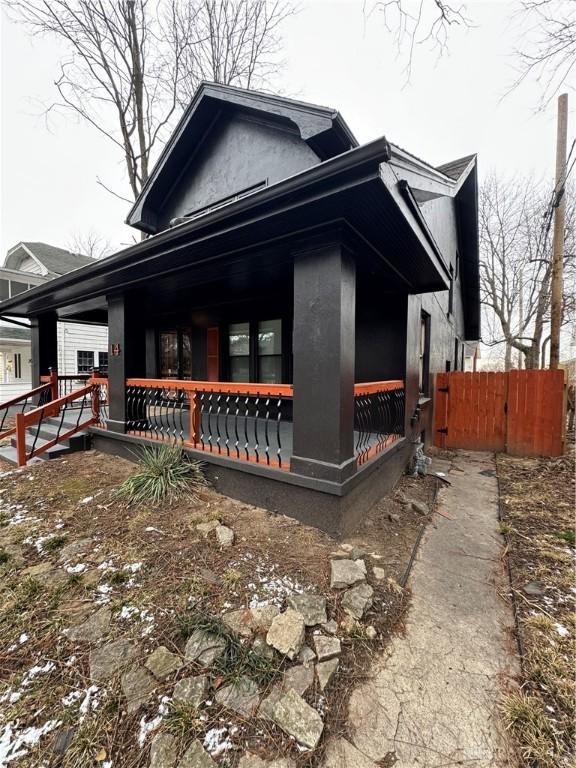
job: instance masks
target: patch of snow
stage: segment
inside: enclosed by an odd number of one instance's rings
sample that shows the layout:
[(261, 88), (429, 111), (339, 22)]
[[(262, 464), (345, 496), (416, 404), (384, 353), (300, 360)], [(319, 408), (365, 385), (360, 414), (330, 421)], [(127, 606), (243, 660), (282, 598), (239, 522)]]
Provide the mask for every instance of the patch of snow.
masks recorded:
[(74, 690), (65, 696), (61, 698), (62, 705), (66, 707), (70, 706), (80, 700), (84, 694), (84, 692), (80, 690)]
[(94, 497), (92, 496), (88, 496), (78, 502), (81, 504), (86, 504), (92, 501)]
[(118, 616), (119, 619), (123, 619), (128, 620), (140, 614), (140, 610), (135, 606), (126, 606), (125, 604), (122, 608)]
[(67, 573), (72, 574), (76, 574), (81, 573), (85, 570), (87, 566), (83, 563), (80, 563), (74, 566), (66, 565), (65, 564), (65, 569)]
[(142, 748), (149, 734), (158, 728), (168, 711), (168, 705), (171, 697), (163, 696), (160, 701), (158, 709), (158, 714), (149, 720), (144, 716), (140, 719), (139, 728), (137, 739), (139, 746)]
[(23, 756), (27, 753), (28, 749), (38, 744), (41, 738), (45, 735), (56, 729), (62, 722), (58, 720), (50, 720), (39, 727), (31, 726), (18, 732), (18, 722), (10, 723), (6, 724), (3, 732), (0, 736), (0, 766), (3, 766)]
[(212, 755), (216, 757), (233, 748), (233, 745), (229, 737), (229, 731), (227, 727), (223, 727), (219, 728), (211, 728), (205, 735), (203, 743), (204, 748)]
[(163, 534), (163, 532), (159, 529), (155, 527), (151, 526), (149, 526), (144, 529), (146, 533), (147, 532), (157, 532), (155, 533)]
[(130, 571), (131, 573), (135, 573), (137, 572), (142, 568), (143, 564), (142, 562), (135, 562), (137, 563), (128, 564), (124, 566), (124, 570)]
[(569, 631), (566, 627), (559, 623), (555, 623), (554, 626), (557, 632), (561, 637), (565, 637), (569, 635)]
[(112, 560), (108, 560), (101, 563), (98, 567), (99, 570), (108, 570), (113, 568), (114, 566)]
[(93, 710), (97, 709), (99, 703), (96, 695), (100, 689), (96, 685), (92, 685), (82, 692), (81, 693), (85, 695), (79, 707), (80, 722)]

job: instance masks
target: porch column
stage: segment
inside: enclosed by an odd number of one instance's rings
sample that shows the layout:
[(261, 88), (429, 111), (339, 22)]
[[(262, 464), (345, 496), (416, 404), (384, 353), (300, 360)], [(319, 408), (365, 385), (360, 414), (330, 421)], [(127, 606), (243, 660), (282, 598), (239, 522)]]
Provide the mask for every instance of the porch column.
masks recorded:
[(109, 416), (107, 424), (108, 429), (116, 432), (125, 433), (126, 429), (126, 379), (129, 374), (128, 367), (129, 344), (128, 325), (126, 299), (125, 295), (112, 295), (107, 297), (108, 309), (108, 326), (109, 344), (108, 377)]
[(294, 391), (293, 414), (293, 453), (290, 470), (312, 477), (341, 483), (355, 472), (354, 439), (355, 307), (356, 281), (354, 259), (341, 243), (335, 242), (298, 253), (295, 258), (294, 273), (293, 381)]
[(52, 313), (35, 316), (31, 318), (31, 369), (32, 389), (40, 386), (40, 376), (48, 374), (50, 368), (57, 369), (58, 363), (57, 324), (57, 315)]

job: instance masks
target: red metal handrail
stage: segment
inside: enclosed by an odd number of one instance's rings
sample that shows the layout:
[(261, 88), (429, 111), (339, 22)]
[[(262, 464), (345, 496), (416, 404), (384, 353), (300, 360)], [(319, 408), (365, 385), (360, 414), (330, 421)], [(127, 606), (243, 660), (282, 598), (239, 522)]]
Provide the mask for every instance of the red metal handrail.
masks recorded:
[[(51, 383), (43, 384), (23, 394), (2, 403), (0, 403), (0, 411), (6, 411), (6, 413), (0, 422), (0, 425), (3, 424), (9, 408), (23, 404), (25, 406), (28, 400), (44, 393), (51, 389)], [(0, 439), (3, 439), (16, 433), (16, 427), (12, 427), (7, 429), (0, 428)]]
[(404, 388), (404, 380), (384, 380), (384, 381), (354, 384), (354, 397), (373, 394), (380, 392), (397, 390)]
[[(76, 433), (98, 422), (100, 405), (99, 398), (96, 394), (98, 388), (91, 382), (88, 386), (79, 389), (28, 412), (16, 414), (16, 445), (18, 466), (25, 466), (29, 460), (39, 455), (55, 445), (67, 439)], [(43, 445), (28, 452), (26, 444), (26, 430), (34, 424), (38, 424), (46, 418), (57, 416), (70, 403), (84, 397), (90, 394), (91, 404), (91, 417), (81, 423), (79, 422), (72, 428), (48, 441)]]
[(293, 397), (293, 385), (279, 384), (275, 385), (259, 383), (215, 382), (169, 379), (130, 378), (126, 380), (126, 386), (174, 389), (191, 392), (218, 392), (224, 394), (235, 394), (260, 396), (287, 397)]

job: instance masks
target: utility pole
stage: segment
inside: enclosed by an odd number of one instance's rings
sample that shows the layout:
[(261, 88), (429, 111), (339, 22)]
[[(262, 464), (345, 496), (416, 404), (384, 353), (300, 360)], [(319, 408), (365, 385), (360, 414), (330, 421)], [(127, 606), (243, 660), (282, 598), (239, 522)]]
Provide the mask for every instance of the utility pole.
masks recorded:
[(552, 279), (551, 288), (551, 323), (550, 346), (550, 369), (558, 369), (560, 353), (560, 334), (562, 319), (563, 278), (564, 234), (565, 224), (565, 194), (568, 108), (568, 94), (561, 94), (558, 99), (557, 143), (556, 148), (556, 174), (553, 247)]

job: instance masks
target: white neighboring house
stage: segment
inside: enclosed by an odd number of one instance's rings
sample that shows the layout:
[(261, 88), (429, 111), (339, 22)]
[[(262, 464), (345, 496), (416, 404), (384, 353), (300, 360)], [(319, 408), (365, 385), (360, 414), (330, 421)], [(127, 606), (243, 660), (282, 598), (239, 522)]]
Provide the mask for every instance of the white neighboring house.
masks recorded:
[[(29, 329), (13, 323), (2, 317), (2, 301), (94, 261), (90, 257), (72, 253), (67, 250), (39, 242), (20, 242), (9, 250), (0, 271), (0, 403), (17, 396), (31, 389), (31, 346)], [(90, 373), (95, 367), (106, 373), (108, 364), (108, 329), (102, 326), (67, 322), (58, 322), (58, 370), (61, 375), (74, 375), (80, 373)]]

